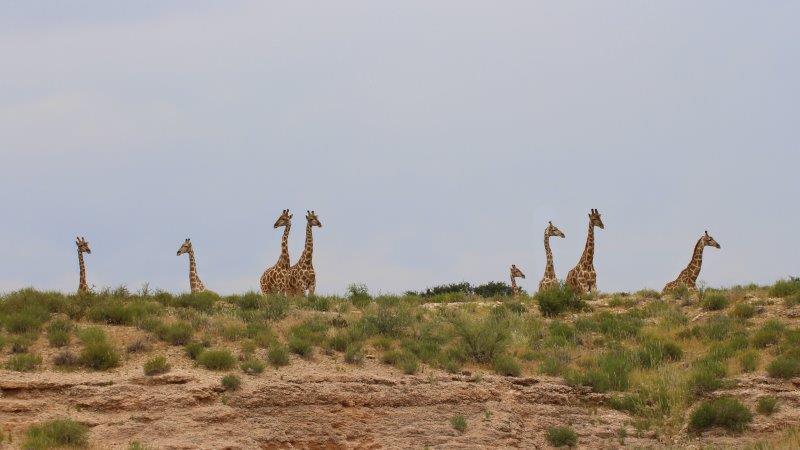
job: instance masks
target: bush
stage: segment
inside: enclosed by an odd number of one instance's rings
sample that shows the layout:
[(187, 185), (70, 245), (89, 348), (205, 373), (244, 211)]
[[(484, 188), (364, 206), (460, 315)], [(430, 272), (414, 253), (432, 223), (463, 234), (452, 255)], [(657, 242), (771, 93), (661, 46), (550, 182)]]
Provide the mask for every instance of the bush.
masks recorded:
[(197, 359), (198, 364), (210, 370), (228, 370), (233, 367), (236, 361), (234, 356), (226, 349), (213, 349), (202, 352)]
[(436, 286), (428, 288), (419, 295), (426, 298), (446, 294), (460, 294), (467, 295), (473, 292), (469, 282), (461, 282), (459, 283), (453, 283)]
[(755, 347), (764, 348), (768, 346), (777, 344), (780, 340), (785, 330), (785, 326), (780, 322), (776, 320), (770, 320), (762, 325), (753, 335), (752, 339), (752, 343)]
[(729, 397), (723, 397), (704, 402), (691, 414), (690, 421), (690, 429), (698, 432), (715, 426), (719, 426), (735, 432), (741, 432), (752, 419), (752, 413), (739, 400)]
[(730, 313), (732, 317), (744, 320), (751, 318), (755, 315), (756, 311), (754, 306), (748, 303), (737, 303), (734, 307)]
[(64, 350), (56, 355), (53, 359), (53, 363), (55, 366), (68, 369), (77, 366), (80, 362), (78, 357), (68, 350)]
[(693, 393), (699, 396), (718, 389), (722, 386), (723, 380), (727, 372), (726, 366), (718, 360), (706, 358), (697, 362), (690, 376), (690, 386)]
[(184, 350), (187, 356), (188, 357), (193, 360), (197, 360), (197, 359), (202, 352), (205, 351), (205, 347), (202, 343), (198, 342), (191, 342), (185, 345)]
[(347, 288), (348, 293), (348, 297), (351, 301), (354, 306), (360, 309), (363, 309), (371, 303), (371, 297), (368, 290), (367, 286), (365, 284), (351, 283)]
[(639, 414), (645, 406), (641, 398), (637, 395), (626, 394), (621, 396), (614, 396), (609, 399), (609, 406), (613, 409), (627, 412), (633, 415)]
[(741, 354), (739, 358), (739, 362), (742, 372), (749, 373), (754, 371), (757, 369), (759, 361), (759, 353), (753, 350), (751, 350)]
[(145, 362), (143, 366), (143, 371), (145, 375), (150, 376), (166, 373), (170, 370), (170, 366), (167, 361), (166, 356), (160, 355), (152, 358)]
[(162, 325), (155, 330), (158, 338), (173, 345), (184, 345), (191, 340), (193, 333), (193, 327), (187, 322), (181, 322), (183, 321), (170, 324), (166, 324)]
[(15, 354), (23, 353), (27, 353), (29, 348), (32, 343), (32, 337), (27, 335), (22, 335), (18, 336), (13, 336), (10, 341), (11, 345), (11, 352)]
[(495, 355), (493, 359), (492, 366), (493, 370), (498, 374), (506, 376), (519, 376), (521, 372), (521, 366), (513, 356), (506, 354)]
[(268, 350), (268, 360), (275, 368), (285, 366), (289, 364), (289, 353), (285, 345), (279, 344), (275, 344)]
[(25, 438), (21, 448), (27, 450), (39, 450), (62, 447), (86, 447), (88, 444), (88, 435), (89, 431), (88, 427), (84, 425), (69, 419), (59, 419), (32, 426), (26, 431)]
[(226, 391), (235, 391), (241, 388), (241, 380), (238, 376), (231, 374), (224, 376), (221, 380), (221, 384)]
[(461, 433), (465, 432), (467, 428), (467, 422), (465, 416), (459, 414), (452, 417), (450, 422), (453, 429), (454, 429)]
[(134, 317), (131, 310), (129, 310), (123, 301), (115, 299), (104, 299), (91, 307), (87, 313), (87, 317), (91, 320), (95, 322), (117, 325), (129, 325), (133, 323)]
[(787, 379), (800, 376), (800, 358), (794, 355), (781, 355), (774, 359), (767, 367), (767, 372), (771, 377)]
[(578, 436), (574, 430), (566, 426), (559, 427), (550, 427), (547, 432), (546, 439), (553, 447), (561, 447), (566, 446), (573, 447), (577, 445)]
[(214, 305), (219, 299), (219, 295), (210, 291), (205, 291), (203, 292), (186, 294), (185, 293), (172, 299), (171, 306), (186, 308), (192, 308), (207, 313), (212, 311)]
[(575, 311), (586, 309), (586, 304), (580, 297), (573, 292), (572, 288), (561, 282), (559, 285), (539, 292), (534, 297), (538, 303), (539, 309), (542, 315), (546, 317), (555, 317), (569, 310)]
[(32, 354), (23, 353), (14, 355), (6, 362), (5, 367), (8, 370), (23, 372), (29, 372), (33, 371), (41, 364), (42, 360), (40, 356)]
[(772, 396), (764, 396), (759, 398), (757, 405), (757, 411), (762, 414), (766, 415), (770, 415), (777, 411), (777, 399)]
[(390, 364), (402, 370), (404, 374), (410, 375), (414, 374), (418, 371), (419, 361), (416, 355), (406, 350), (391, 350), (383, 354), (382, 359), (384, 363)]
[(628, 390), (629, 382), (629, 376), (633, 366), (631, 362), (631, 357), (627, 352), (620, 350), (610, 350), (601, 355), (594, 361), (595, 365), (582, 374), (573, 374), (576, 378), (572, 379), (583, 385), (591, 387), (595, 392), (620, 391)]
[(509, 334), (508, 323), (501, 319), (491, 316), (481, 318), (473, 317), (463, 314), (455, 316), (451, 319), (456, 335), (460, 337), (466, 356), (478, 363), (486, 363), (492, 361), (495, 355), (503, 353), (507, 349)]
[(270, 295), (265, 298), (262, 309), (266, 320), (277, 322), (285, 318), (289, 310), (290, 306), (289, 299), (282, 295)]
[(350, 364), (358, 365), (362, 363), (364, 358), (364, 353), (361, 344), (357, 343), (353, 343), (348, 345), (345, 351), (344, 357), (344, 361)]
[(656, 367), (664, 362), (671, 362), (680, 360), (683, 356), (683, 351), (677, 343), (658, 338), (647, 338), (641, 346), (637, 354), (639, 363), (643, 368), (651, 368)]
[(787, 297), (799, 292), (800, 292), (800, 278), (792, 277), (787, 280), (779, 280), (769, 288), (769, 295), (772, 297)]
[(82, 329), (77, 332), (77, 335), (80, 341), (85, 345), (93, 344), (94, 343), (107, 342), (107, 337), (106, 333), (103, 329), (98, 327), (93, 326), (91, 327), (87, 327)]
[(72, 330), (72, 324), (69, 320), (63, 319), (56, 319), (49, 324), (47, 328), (47, 338), (51, 347), (62, 347), (68, 345), (70, 340), (70, 334)]
[(476, 286), (473, 290), (474, 293), (482, 297), (487, 298), (502, 296), (508, 296), (512, 295), (512, 289), (507, 283), (503, 282), (489, 282), (482, 285)]
[(80, 359), (80, 363), (86, 367), (95, 370), (106, 370), (118, 366), (120, 357), (113, 345), (105, 341), (92, 341), (84, 345), (81, 352)]
[(716, 311), (725, 309), (728, 306), (729, 302), (728, 298), (722, 293), (714, 292), (715, 293), (706, 294), (703, 299), (701, 303), (702, 307), (707, 310), (712, 311)]
[(597, 314), (593, 317), (597, 324), (597, 328), (599, 332), (608, 337), (614, 339), (623, 339), (638, 336), (643, 323), (642, 319), (633, 313), (614, 314), (607, 311), (604, 311)]
[(150, 350), (151, 346), (147, 340), (141, 339), (136, 339), (127, 345), (126, 350), (127, 353), (132, 354), (146, 352)]
[(265, 363), (255, 358), (250, 358), (240, 364), (240, 367), (243, 372), (250, 375), (254, 375), (262, 373), (266, 367)]
[(329, 298), (315, 295), (310, 295), (305, 301), (308, 308), (317, 311), (329, 311), (331, 307), (331, 302)]
[(313, 345), (308, 338), (304, 336), (296, 335), (290, 335), (287, 343), (290, 351), (302, 357), (307, 358), (311, 356), (313, 352)]

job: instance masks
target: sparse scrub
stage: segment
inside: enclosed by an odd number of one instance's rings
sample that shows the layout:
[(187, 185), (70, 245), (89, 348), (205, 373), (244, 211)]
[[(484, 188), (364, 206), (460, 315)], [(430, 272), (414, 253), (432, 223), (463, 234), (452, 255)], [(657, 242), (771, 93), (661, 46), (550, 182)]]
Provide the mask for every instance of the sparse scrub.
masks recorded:
[(268, 360), (275, 368), (285, 366), (289, 364), (289, 353), (286, 347), (282, 344), (275, 343), (269, 350), (268, 353)]
[(88, 327), (78, 331), (78, 336), (84, 345), (79, 358), (81, 365), (94, 370), (107, 370), (119, 365), (120, 357), (115, 347), (108, 340), (106, 334), (102, 329), (95, 327)]
[(38, 355), (26, 353), (12, 355), (6, 363), (4, 367), (8, 370), (22, 372), (30, 372), (36, 370), (42, 361), (41, 357)]
[(537, 293), (534, 297), (538, 304), (541, 314), (546, 317), (555, 317), (567, 311), (578, 311), (586, 309), (586, 304), (580, 296), (576, 295), (570, 287), (563, 283), (561, 283), (557, 286)]
[(467, 428), (467, 421), (465, 416), (459, 414), (452, 417), (450, 422), (453, 429), (461, 433), (465, 432)]
[(730, 431), (739, 432), (743, 431), (747, 425), (752, 419), (752, 413), (739, 400), (729, 397), (722, 397), (704, 402), (692, 412), (690, 419), (690, 429), (699, 432), (715, 426), (723, 427)]
[(750, 350), (741, 354), (739, 358), (739, 363), (741, 370), (745, 373), (749, 373), (755, 371), (758, 367), (759, 359), (759, 353), (754, 350)]
[(159, 339), (175, 346), (184, 345), (191, 340), (193, 333), (193, 329), (190, 323), (180, 321), (169, 324), (165, 324), (157, 328), (156, 334)]
[(705, 295), (701, 303), (703, 309), (710, 311), (718, 311), (727, 308), (729, 301), (727, 297), (723, 294), (718, 292), (714, 292)]
[(788, 379), (789, 378), (800, 376), (800, 356), (789, 354), (785, 354), (777, 357), (767, 366), (767, 372), (771, 377)]
[(406, 350), (391, 350), (384, 353), (381, 359), (384, 363), (393, 365), (401, 370), (407, 375), (414, 374), (418, 371), (419, 365), (419, 360), (414, 354)]
[(683, 351), (677, 343), (659, 338), (654, 337), (650, 337), (645, 339), (638, 351), (638, 356), (639, 364), (645, 368), (653, 368), (665, 362), (672, 362), (680, 360), (683, 356)]
[(64, 369), (70, 369), (74, 368), (79, 365), (80, 361), (78, 357), (74, 354), (68, 350), (64, 350), (59, 353), (53, 358), (53, 364), (57, 367)]
[(144, 339), (136, 339), (127, 345), (126, 350), (127, 354), (132, 354), (141, 353), (149, 351), (152, 347), (148, 341)]
[(202, 352), (197, 359), (198, 364), (210, 370), (228, 370), (232, 368), (236, 361), (233, 355), (226, 349), (212, 349)]
[(64, 319), (55, 319), (47, 326), (47, 338), (51, 347), (62, 347), (69, 344), (71, 332), (73, 327), (71, 321)]
[(352, 303), (356, 308), (362, 309), (366, 307), (370, 304), (372, 300), (367, 287), (365, 284), (351, 283), (347, 288), (348, 293), (348, 297)]
[(240, 369), (245, 373), (251, 375), (255, 375), (263, 373), (266, 367), (265, 363), (253, 357), (246, 360), (240, 364)]
[(345, 351), (344, 357), (344, 361), (350, 364), (358, 365), (362, 363), (364, 358), (364, 354), (362, 345), (357, 343), (353, 343), (348, 345)]
[(144, 363), (143, 368), (144, 375), (151, 376), (165, 373), (170, 370), (170, 366), (167, 361), (166, 357), (163, 355), (159, 355), (150, 359)]
[(561, 426), (557, 427), (552, 427), (548, 429), (546, 437), (547, 441), (554, 447), (574, 447), (577, 445), (578, 439), (577, 433), (571, 428), (567, 426)]
[(772, 297), (788, 297), (792, 295), (800, 292), (800, 278), (796, 277), (791, 278), (786, 280), (779, 280), (772, 285), (769, 290), (769, 295)]
[(718, 360), (706, 358), (696, 362), (690, 376), (690, 386), (694, 394), (699, 396), (718, 389), (722, 386), (723, 380), (727, 373), (726, 365)]
[(185, 345), (184, 350), (187, 356), (188, 357), (193, 360), (197, 360), (198, 356), (207, 348), (200, 342), (191, 342)]
[(756, 308), (752, 305), (748, 303), (737, 303), (733, 308), (730, 313), (731, 317), (739, 319), (744, 320), (751, 318), (756, 315)]
[(506, 354), (500, 354), (493, 357), (492, 366), (493, 370), (498, 374), (506, 376), (519, 376), (521, 372), (521, 367), (517, 360), (512, 355)]
[(36, 425), (30, 427), (26, 432), (21, 448), (25, 450), (40, 450), (65, 447), (78, 448), (86, 447), (88, 444), (88, 438), (89, 430), (87, 426), (69, 419), (56, 419)]
[(241, 379), (237, 376), (233, 374), (225, 375), (221, 380), (221, 384), (226, 391), (235, 391), (241, 388)]
[(619, 391), (626, 391), (629, 385), (629, 376), (633, 366), (631, 359), (631, 355), (622, 350), (609, 350), (594, 359), (584, 372), (572, 374), (571, 381), (590, 387), (596, 392)]
[(759, 398), (757, 405), (757, 412), (764, 415), (771, 415), (777, 411), (778, 403), (777, 399), (772, 396), (764, 396)]
[(758, 348), (764, 348), (769, 346), (778, 344), (785, 330), (785, 325), (776, 320), (770, 320), (764, 324), (752, 335), (752, 345)]
[(507, 322), (492, 316), (481, 318), (470, 317), (464, 314), (458, 314), (451, 319), (456, 335), (460, 337), (466, 355), (472, 360), (479, 363), (486, 363), (492, 360), (494, 356), (502, 353), (507, 349), (509, 335)]

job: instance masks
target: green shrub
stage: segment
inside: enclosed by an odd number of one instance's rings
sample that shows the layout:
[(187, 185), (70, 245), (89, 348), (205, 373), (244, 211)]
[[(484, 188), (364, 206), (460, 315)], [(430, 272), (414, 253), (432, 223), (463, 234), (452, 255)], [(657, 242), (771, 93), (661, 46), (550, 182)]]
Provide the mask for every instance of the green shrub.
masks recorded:
[(364, 354), (363, 349), (361, 344), (357, 343), (353, 343), (348, 345), (345, 351), (344, 357), (344, 361), (348, 363), (357, 365), (362, 363), (364, 358)]
[(465, 416), (459, 414), (452, 417), (450, 422), (453, 429), (461, 433), (465, 432), (467, 428), (467, 422)]
[(38, 355), (24, 353), (11, 356), (4, 366), (8, 370), (22, 372), (30, 372), (35, 370), (42, 362), (42, 358)]
[(799, 292), (800, 292), (800, 278), (793, 277), (787, 280), (779, 280), (769, 288), (769, 295), (772, 297), (787, 297)]
[(629, 382), (629, 376), (633, 366), (630, 355), (626, 352), (621, 350), (609, 350), (595, 359), (594, 365), (590, 367), (583, 373), (573, 374), (573, 380), (583, 385), (591, 387), (595, 392), (620, 391), (628, 390)]
[(690, 375), (690, 386), (693, 393), (699, 396), (718, 389), (722, 386), (724, 378), (727, 373), (725, 364), (715, 359), (708, 358), (697, 361)]
[(503, 353), (508, 345), (509, 331), (507, 322), (492, 316), (480, 318), (463, 314), (458, 314), (451, 319), (456, 335), (460, 337), (461, 343), (468, 358), (478, 363), (486, 363), (492, 361), (495, 355)]
[(165, 373), (170, 370), (170, 366), (167, 361), (166, 357), (163, 355), (159, 355), (150, 359), (144, 363), (143, 368), (144, 374), (148, 376), (156, 375)]
[(467, 295), (472, 293), (472, 288), (468, 282), (462, 282), (458, 283), (453, 283), (436, 286), (428, 288), (419, 295), (427, 298), (449, 294), (458, 294)]
[(578, 437), (576, 432), (572, 428), (565, 426), (561, 426), (559, 427), (550, 427), (547, 432), (546, 439), (553, 447), (562, 447), (564, 446), (573, 447), (577, 445)]
[(729, 397), (720, 397), (703, 403), (693, 411), (690, 417), (690, 429), (698, 432), (715, 426), (719, 426), (735, 432), (741, 432), (752, 419), (752, 413), (739, 400)]
[(356, 308), (362, 309), (368, 306), (371, 302), (371, 297), (368, 290), (367, 286), (363, 284), (352, 283), (347, 287), (348, 292), (348, 296), (352, 303)]
[(633, 415), (639, 414), (643, 410), (645, 406), (641, 398), (637, 395), (629, 394), (618, 396), (614, 396), (609, 399), (609, 406), (613, 409), (627, 412)]
[(22, 444), (21, 448), (25, 450), (40, 450), (63, 447), (86, 447), (88, 444), (88, 436), (89, 430), (87, 426), (69, 419), (58, 419), (53, 420), (29, 427), (25, 434), (25, 438)]
[(237, 376), (233, 374), (225, 375), (221, 380), (221, 384), (226, 391), (234, 391), (240, 389), (241, 385), (241, 379)]
[(243, 337), (246, 333), (246, 327), (244, 324), (237, 321), (225, 321), (220, 324), (219, 329), (219, 333), (225, 340), (233, 342), (237, 341)]
[(403, 308), (381, 304), (373, 311), (371, 311), (363, 316), (363, 322), (370, 334), (378, 334), (391, 337), (397, 337), (401, 335), (405, 327), (411, 322), (411, 318), (407, 310)]
[(508, 283), (493, 281), (475, 287), (471, 290), (476, 294), (485, 298), (489, 298), (503, 296), (512, 296), (512, 290)]
[(647, 338), (638, 351), (638, 356), (639, 364), (645, 368), (651, 368), (656, 367), (664, 362), (671, 362), (680, 360), (683, 356), (683, 351), (677, 343), (658, 338)]
[(276, 322), (285, 318), (290, 308), (290, 304), (289, 299), (282, 295), (270, 295), (265, 298), (262, 309), (266, 320)]
[(381, 360), (385, 363), (390, 364), (402, 370), (406, 375), (414, 374), (418, 371), (419, 365), (419, 360), (414, 354), (406, 350), (391, 350), (384, 353)]
[(776, 398), (772, 396), (764, 396), (759, 398), (757, 405), (757, 411), (762, 414), (767, 415), (772, 415), (777, 409), (778, 403)]
[(628, 313), (614, 314), (607, 311), (603, 311), (593, 316), (593, 320), (596, 322), (597, 330), (605, 336), (614, 339), (623, 339), (638, 336), (643, 325), (642, 319), (633, 313)]
[(128, 309), (126, 305), (122, 300), (112, 299), (104, 299), (91, 307), (87, 313), (87, 317), (91, 320), (95, 322), (117, 325), (129, 325), (133, 323), (134, 318), (132, 311)]
[(193, 329), (190, 323), (180, 321), (169, 324), (165, 324), (157, 328), (156, 333), (158, 338), (173, 345), (184, 345), (190, 341), (193, 335)]
[(784, 300), (786, 306), (790, 308), (800, 304), (800, 291), (796, 292), (790, 296), (785, 297)]
[(546, 341), (546, 345), (552, 347), (560, 347), (573, 346), (579, 344), (578, 333), (577, 327), (580, 326), (582, 331), (586, 329), (587, 325), (592, 327), (594, 323), (580, 321), (576, 322), (576, 326), (574, 326), (559, 320), (553, 320), (548, 327), (548, 335)]
[(250, 375), (254, 375), (262, 373), (266, 367), (265, 363), (255, 358), (250, 358), (240, 364), (240, 367), (243, 372)]
[(739, 358), (739, 362), (742, 372), (749, 373), (754, 371), (757, 369), (760, 357), (759, 358), (759, 353), (753, 350), (751, 350), (741, 354)]
[(103, 329), (98, 327), (93, 326), (80, 329), (77, 333), (78, 339), (85, 345), (96, 343), (107, 342), (107, 334)]
[(785, 355), (781, 355), (775, 358), (767, 367), (767, 372), (771, 377), (788, 379), (789, 378), (800, 376), (800, 358), (794, 355), (787, 354)]
[(492, 367), (495, 373), (506, 376), (519, 376), (521, 372), (521, 366), (513, 356), (506, 354), (502, 354), (494, 356), (492, 363)]
[(289, 353), (285, 345), (275, 343), (269, 350), (268, 353), (268, 360), (275, 368), (285, 366), (289, 364)]
[(27, 353), (29, 349), (33, 342), (33, 337), (29, 335), (20, 335), (18, 336), (12, 336), (10, 342), (11, 352), (15, 354), (23, 353)]
[(441, 368), (449, 373), (456, 373), (460, 372), (467, 358), (462, 349), (457, 347), (450, 347), (439, 354), (439, 365)]
[(198, 364), (210, 370), (228, 370), (232, 368), (236, 361), (234, 356), (226, 349), (212, 349), (202, 352), (197, 359)]
[(30, 333), (38, 333), (42, 325), (47, 319), (49, 315), (46, 311), (30, 308), (32, 309), (17, 311), (8, 315), (7, 315), (3, 321), (5, 327), (9, 332), (17, 334)]
[(188, 357), (193, 360), (197, 360), (199, 356), (206, 348), (202, 343), (198, 342), (191, 342), (185, 345), (184, 350), (187, 356)]
[(785, 326), (780, 322), (776, 320), (770, 320), (762, 325), (752, 336), (752, 343), (754, 347), (762, 348), (779, 343), (782, 336), (785, 330)]
[(331, 302), (329, 298), (315, 295), (311, 295), (306, 298), (305, 302), (308, 308), (313, 310), (320, 311), (329, 311), (331, 307)]
[(573, 292), (572, 288), (561, 282), (559, 285), (539, 292), (534, 296), (538, 304), (541, 314), (546, 317), (555, 317), (567, 311), (576, 311), (586, 309), (586, 304), (580, 297)]
[(311, 356), (313, 352), (313, 345), (307, 337), (298, 335), (289, 335), (287, 343), (290, 351), (302, 357), (307, 358)]
[(126, 450), (154, 450), (153, 448), (147, 445), (142, 443), (139, 441), (131, 441), (128, 446)]
[(347, 330), (338, 330), (328, 341), (327, 347), (340, 352), (344, 352), (350, 344), (351, 339), (349, 334)]
[(716, 311), (726, 309), (729, 303), (728, 299), (723, 293), (713, 292), (715, 293), (706, 294), (701, 302), (701, 306), (705, 309), (711, 311)]
[(112, 344), (104, 340), (102, 341), (91, 341), (85, 344), (82, 350), (79, 358), (81, 365), (94, 370), (106, 370), (118, 366), (120, 357), (115, 348)]
[(70, 340), (70, 336), (73, 326), (70, 320), (62, 319), (55, 319), (47, 326), (47, 338), (51, 347), (62, 347), (68, 345)]
[(205, 291), (199, 293), (183, 294), (174, 298), (171, 303), (171, 306), (195, 309), (206, 313), (211, 312), (215, 303), (219, 300), (219, 296), (217, 294), (210, 291)]
[(730, 313), (732, 317), (744, 320), (751, 318), (755, 315), (756, 311), (755, 306), (748, 303), (737, 303), (734, 307)]

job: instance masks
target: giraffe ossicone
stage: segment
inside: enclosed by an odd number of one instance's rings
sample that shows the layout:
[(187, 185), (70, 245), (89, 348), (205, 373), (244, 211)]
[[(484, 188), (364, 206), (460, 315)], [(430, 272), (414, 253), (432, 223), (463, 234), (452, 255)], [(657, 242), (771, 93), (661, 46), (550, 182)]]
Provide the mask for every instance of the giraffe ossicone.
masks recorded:
[(544, 274), (539, 285), (539, 291), (549, 289), (558, 285), (558, 281), (555, 272), (552, 252), (550, 247), (549, 238), (553, 236), (565, 238), (565, 234), (549, 221), (544, 233), (544, 244), (546, 256), (546, 265)]
[(177, 257), (185, 253), (189, 255), (189, 276), (190, 288), (192, 293), (199, 293), (207, 290), (197, 274), (197, 267), (193, 247), (189, 238), (187, 237), (177, 252)]
[(700, 273), (702, 265), (703, 251), (705, 247), (714, 247), (720, 250), (721, 246), (714, 238), (710, 236), (707, 230), (698, 240), (694, 247), (691, 259), (686, 268), (680, 273), (676, 279), (666, 284), (662, 292), (666, 294), (684, 285), (690, 292), (697, 293), (696, 281)]
[(281, 241), (281, 253), (276, 264), (265, 270), (260, 279), (260, 287), (262, 294), (278, 293), (287, 295), (291, 294), (292, 283), (290, 261), (288, 249), (288, 239), (291, 227), (291, 220), (293, 215), (289, 213), (289, 209), (284, 209), (274, 224), (274, 229), (284, 227), (284, 230)]
[(595, 245), (594, 240), (594, 227), (604, 229), (604, 225), (602, 221), (600, 213), (597, 209), (592, 209), (589, 215), (589, 225), (586, 243), (584, 251), (578, 263), (573, 269), (569, 271), (566, 280), (566, 284), (570, 286), (576, 293), (580, 294), (597, 290), (596, 273), (593, 263)]

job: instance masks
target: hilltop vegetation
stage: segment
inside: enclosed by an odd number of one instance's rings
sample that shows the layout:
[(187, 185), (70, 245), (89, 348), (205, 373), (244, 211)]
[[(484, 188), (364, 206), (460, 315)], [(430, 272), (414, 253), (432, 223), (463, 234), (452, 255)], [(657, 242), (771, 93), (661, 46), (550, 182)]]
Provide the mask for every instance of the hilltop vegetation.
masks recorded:
[[(796, 311), (800, 301), (800, 279), (788, 279), (770, 285), (701, 290), (698, 299), (679, 292), (663, 299), (656, 291), (577, 297), (564, 286), (532, 296), (509, 297), (501, 284), (475, 289), (461, 283), (427, 290), (421, 294), (371, 296), (365, 286), (353, 285), (347, 296), (291, 298), (250, 293), (220, 297), (212, 293), (174, 295), (159, 291), (129, 292), (126, 288), (76, 295), (25, 289), (0, 296), (0, 363), (8, 372), (62, 371), (110, 372), (137, 361), (139, 373), (155, 378), (183, 365), (218, 374), (220, 385), (232, 392), (247, 386), (251, 377), (272, 377), (298, 363), (311, 364), (321, 355), (355, 368), (371, 358), (393, 369), (398, 377), (423, 373), (469, 374), (472, 378), (484, 373), (505, 377), (546, 376), (601, 396), (601, 404), (629, 415), (632, 434), (654, 432), (672, 437), (685, 430), (698, 436), (711, 427), (731, 433), (746, 431), (757, 410), (782, 412), (780, 399), (761, 400), (717, 395), (736, 385), (738, 379), (755, 375), (779, 381), (800, 376), (800, 333)], [(566, 422), (551, 429), (548, 439), (569, 444), (580, 441)], [(467, 434), (472, 427), (449, 416), (441, 423)]]

